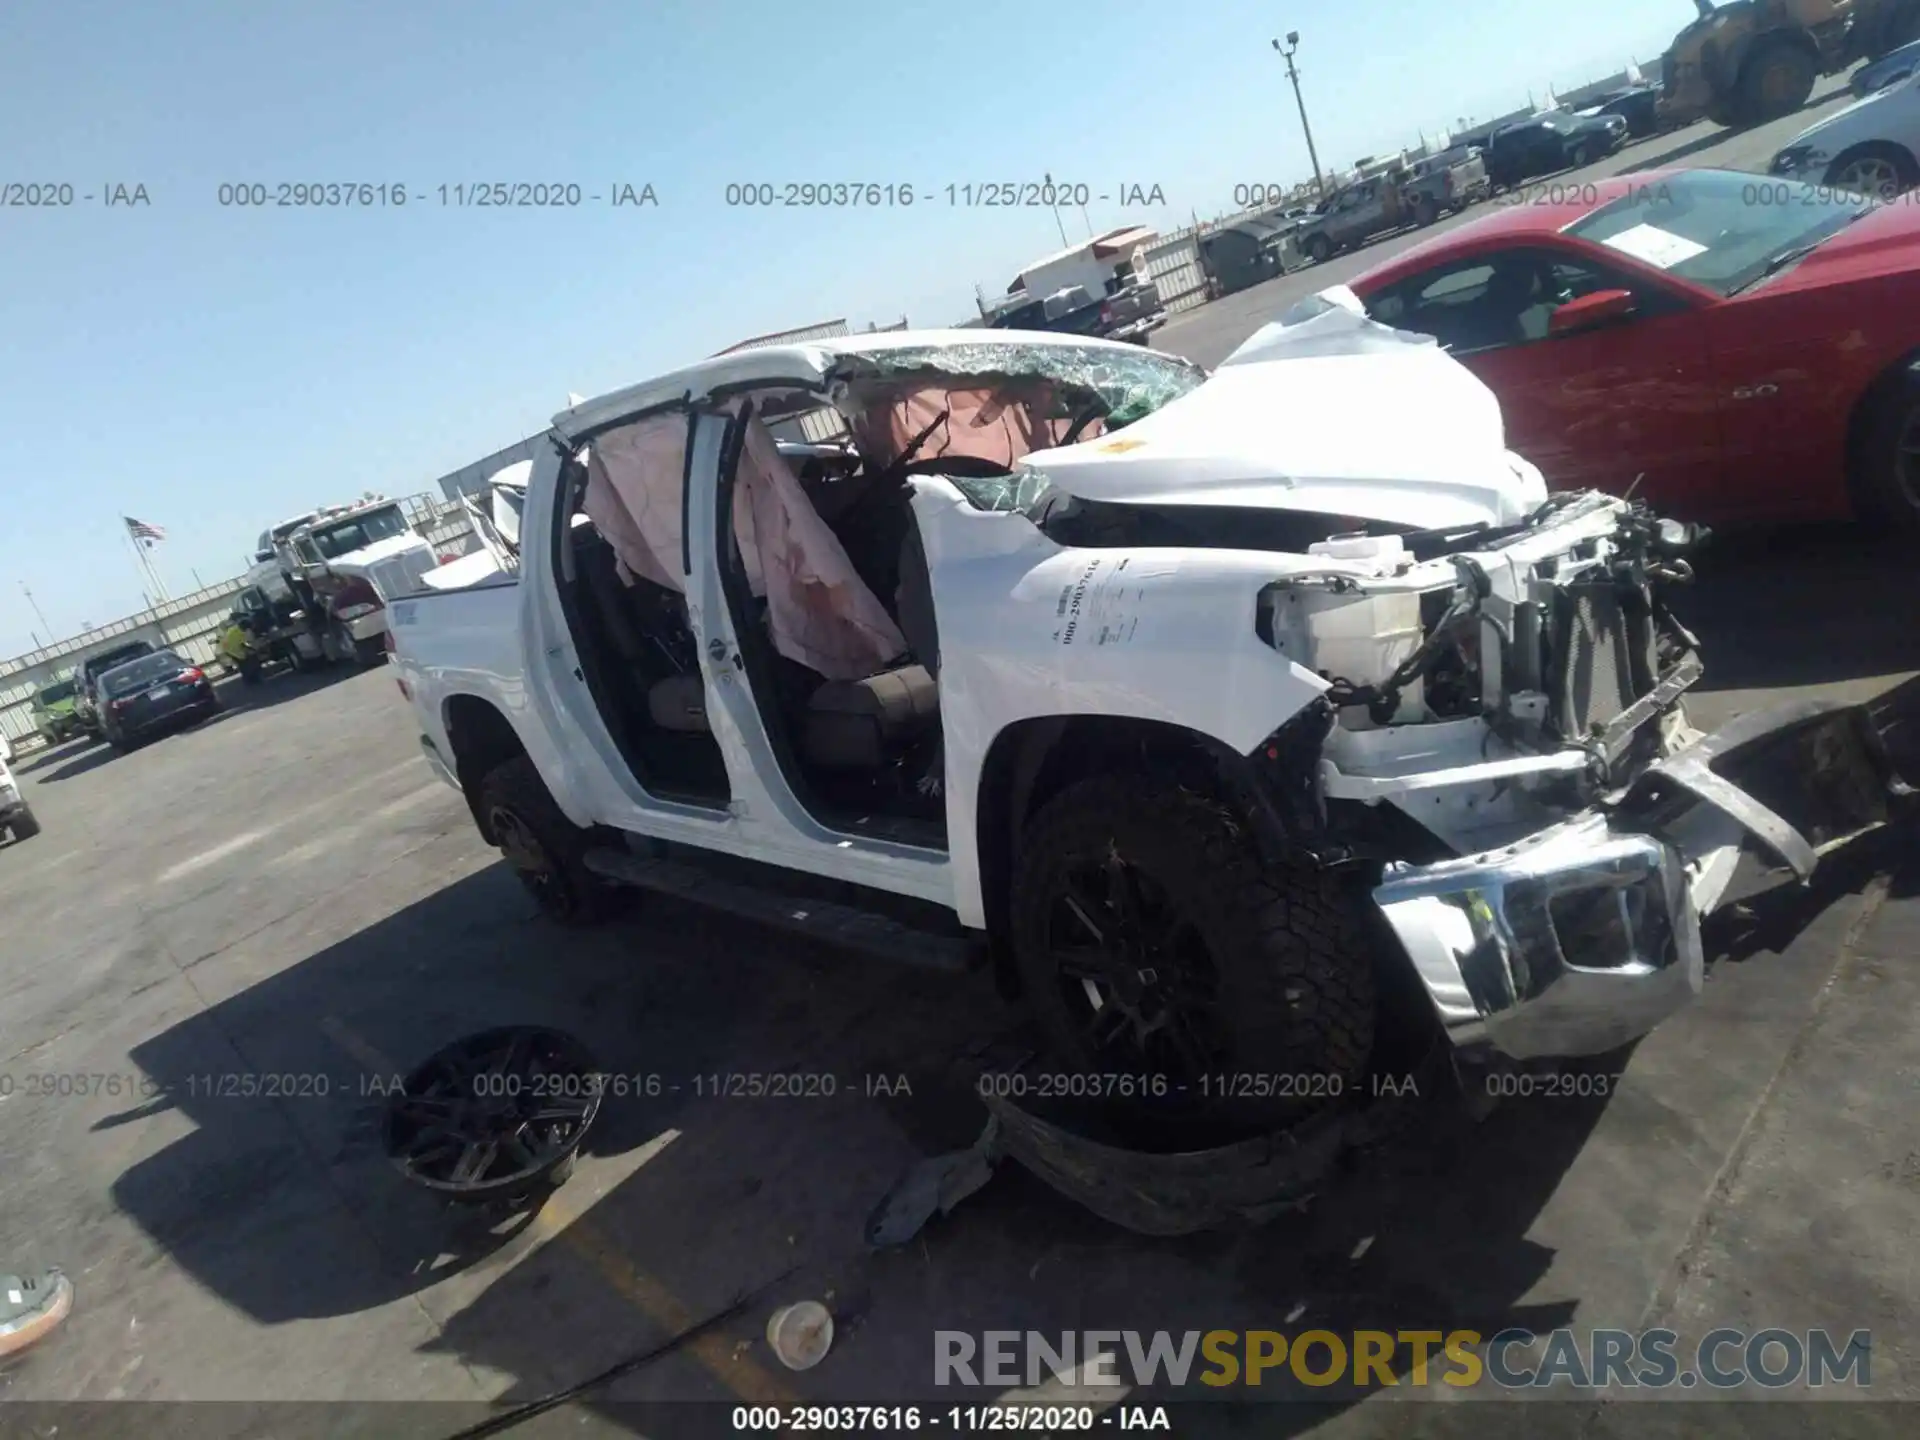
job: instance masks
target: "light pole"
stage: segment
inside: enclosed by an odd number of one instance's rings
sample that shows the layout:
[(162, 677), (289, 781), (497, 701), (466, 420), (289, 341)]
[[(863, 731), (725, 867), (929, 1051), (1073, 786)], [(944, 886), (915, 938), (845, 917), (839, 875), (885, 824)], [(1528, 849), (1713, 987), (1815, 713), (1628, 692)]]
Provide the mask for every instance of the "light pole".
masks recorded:
[(49, 635), (53, 634), (52, 630), (26, 583), (22, 580), (20, 587), (41, 624), (42, 628), (48, 631)]
[(1299, 44), (1299, 32), (1287, 33), (1285, 47), (1278, 38), (1271, 41), (1273, 48), (1281, 54), (1286, 64), (1288, 75), (1293, 87), (1307, 145), (1315, 176), (1316, 193), (1324, 197), (1325, 187), (1318, 161), (1300, 87), (1299, 77), (1294, 62), (1294, 56)]
[[(1063, 219), (1060, 214), (1060, 207), (1057, 196), (1052, 206), (1063, 247), (1068, 244), (1065, 232)], [(1053, 183), (1049, 171), (1044, 176), (1044, 183), (1050, 193), (1053, 189)]]

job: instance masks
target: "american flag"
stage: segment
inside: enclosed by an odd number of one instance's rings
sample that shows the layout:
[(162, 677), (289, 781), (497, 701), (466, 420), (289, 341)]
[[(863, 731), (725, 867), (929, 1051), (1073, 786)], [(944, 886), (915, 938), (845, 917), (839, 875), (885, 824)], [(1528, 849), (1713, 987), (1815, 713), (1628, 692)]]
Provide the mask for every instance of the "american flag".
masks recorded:
[(134, 539), (144, 541), (150, 544), (155, 541), (164, 540), (165, 532), (162, 527), (146, 522), (123, 516), (123, 519), (129, 533)]

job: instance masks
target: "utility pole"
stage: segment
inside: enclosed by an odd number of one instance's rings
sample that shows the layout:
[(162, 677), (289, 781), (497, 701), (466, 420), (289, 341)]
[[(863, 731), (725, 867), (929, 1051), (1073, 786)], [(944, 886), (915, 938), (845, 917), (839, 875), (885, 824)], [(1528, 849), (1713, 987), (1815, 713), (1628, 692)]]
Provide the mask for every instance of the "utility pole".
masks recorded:
[(54, 634), (52, 628), (37, 603), (26, 583), (22, 580), (21, 585), (22, 591), (40, 622), (41, 627), (50, 635)]
[(1300, 40), (1299, 32), (1288, 32), (1285, 48), (1278, 38), (1271, 41), (1273, 48), (1281, 54), (1286, 64), (1288, 75), (1294, 90), (1304, 134), (1315, 176), (1316, 193), (1325, 198), (1325, 185), (1319, 165), (1294, 59)]

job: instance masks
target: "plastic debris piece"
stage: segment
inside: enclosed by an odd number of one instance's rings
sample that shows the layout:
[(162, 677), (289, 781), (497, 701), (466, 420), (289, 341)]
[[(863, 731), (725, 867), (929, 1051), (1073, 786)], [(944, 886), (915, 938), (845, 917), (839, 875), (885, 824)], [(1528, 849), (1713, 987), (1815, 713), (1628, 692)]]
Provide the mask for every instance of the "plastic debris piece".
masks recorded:
[(915, 1237), (936, 1213), (944, 1215), (988, 1182), (1001, 1155), (998, 1117), (990, 1117), (979, 1138), (968, 1148), (922, 1159), (908, 1169), (876, 1206), (867, 1223), (866, 1238), (871, 1247), (882, 1248), (903, 1244)]
[(769, 1346), (784, 1366), (795, 1371), (807, 1370), (818, 1364), (830, 1348), (834, 1330), (832, 1314), (818, 1301), (807, 1300), (780, 1307), (768, 1319), (766, 1330)]

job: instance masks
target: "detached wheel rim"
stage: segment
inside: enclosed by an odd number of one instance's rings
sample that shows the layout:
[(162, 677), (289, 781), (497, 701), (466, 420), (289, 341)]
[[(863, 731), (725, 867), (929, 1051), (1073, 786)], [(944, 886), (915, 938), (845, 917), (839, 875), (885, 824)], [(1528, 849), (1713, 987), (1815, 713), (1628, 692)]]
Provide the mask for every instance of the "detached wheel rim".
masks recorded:
[(573, 895), (559, 864), (522, 817), (507, 807), (495, 806), (490, 813), (489, 821), (498, 846), (511, 867), (544, 907), (557, 914), (572, 913)]
[(455, 1199), (480, 1200), (526, 1191), (550, 1176), (575, 1154), (598, 1111), (601, 1091), (595, 1064), (583, 1045), (561, 1031), (519, 1025), (481, 1032), (445, 1047), (407, 1076), (386, 1109), (385, 1140), (389, 1157), (408, 1179)]
[(1197, 920), (1177, 905), (1158, 880), (1111, 850), (1104, 858), (1084, 857), (1068, 865), (1047, 917), (1047, 947), (1068, 1009), (1077, 1021), (1091, 1059), (1120, 1068), (1192, 1082), (1217, 1067), (1226, 1053), (1219, 972)]
[(1899, 175), (1891, 162), (1878, 156), (1863, 156), (1853, 160), (1841, 170), (1835, 181), (1836, 187), (1884, 200), (1898, 194), (1902, 188)]

